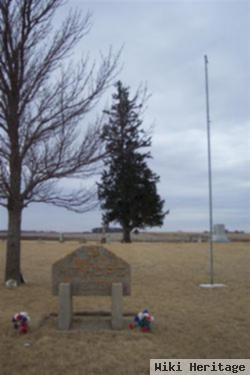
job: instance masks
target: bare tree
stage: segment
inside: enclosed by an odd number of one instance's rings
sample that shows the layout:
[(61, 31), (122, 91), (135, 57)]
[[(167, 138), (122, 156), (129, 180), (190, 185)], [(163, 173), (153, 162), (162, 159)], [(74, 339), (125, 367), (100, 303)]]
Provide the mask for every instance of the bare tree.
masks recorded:
[(116, 74), (118, 54), (114, 56), (110, 50), (106, 57), (100, 55), (101, 61), (97, 69), (95, 64), (89, 65), (88, 59), (82, 60), (73, 70), (70, 54), (75, 46), (90, 29), (90, 13), (83, 18), (79, 13), (70, 13), (58, 30), (54, 30), (51, 22), (55, 12), (62, 4), (62, 0), (0, 0), (0, 204), (8, 209), (8, 232), (5, 280), (15, 279), (19, 284), (21, 280), (20, 263), (20, 240), (22, 209), (32, 202), (44, 202), (81, 212), (91, 208), (93, 201), (93, 191), (75, 191), (67, 194), (57, 188), (58, 180), (67, 177), (83, 177), (94, 172), (96, 164), (102, 156), (99, 125), (85, 127), (84, 133), (81, 125), (83, 117), (96, 103)]

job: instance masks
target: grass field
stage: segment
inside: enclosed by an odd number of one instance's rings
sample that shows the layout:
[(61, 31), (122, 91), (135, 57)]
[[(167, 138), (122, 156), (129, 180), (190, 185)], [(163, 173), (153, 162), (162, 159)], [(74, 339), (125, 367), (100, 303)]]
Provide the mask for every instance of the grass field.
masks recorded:
[[(36, 374), (57, 375), (99, 374), (112, 375), (145, 375), (149, 373), (149, 358), (250, 358), (250, 251), (249, 244), (241, 242), (215, 245), (215, 268), (216, 282), (226, 284), (227, 288), (208, 290), (198, 288), (200, 283), (208, 282), (208, 243), (140, 243), (130, 244), (110, 243), (105, 246), (130, 263), (132, 268), (132, 296), (124, 299), (124, 311), (139, 311), (147, 307), (155, 317), (155, 324), (153, 332), (148, 334), (128, 330), (118, 331), (105, 330), (98, 332), (75, 331), (66, 333), (58, 332), (54, 321), (48, 321), (41, 326), (42, 317), (46, 314), (58, 311), (58, 298), (51, 295), (51, 266), (53, 262), (80, 246), (78, 242), (66, 242), (61, 244), (56, 242), (23, 241), (22, 246), (22, 269), (28, 284), (14, 290), (7, 290), (2, 282), (0, 286), (0, 375)], [(74, 297), (74, 311), (93, 310), (110, 310), (110, 299), (101, 297)], [(17, 311), (27, 311), (32, 319), (30, 332), (26, 335), (20, 335), (12, 328), (11, 317)], [(0, 241), (0, 272), (3, 277), (5, 252), (4, 243)]]

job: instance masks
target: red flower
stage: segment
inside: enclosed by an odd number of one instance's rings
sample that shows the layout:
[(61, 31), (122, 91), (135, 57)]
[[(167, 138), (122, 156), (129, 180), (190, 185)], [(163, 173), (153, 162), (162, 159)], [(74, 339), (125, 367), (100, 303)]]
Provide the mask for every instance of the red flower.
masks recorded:
[(135, 327), (136, 326), (132, 323), (129, 323), (128, 328), (130, 329), (134, 329)]
[(141, 332), (146, 333), (150, 332), (150, 328), (148, 327), (142, 327), (141, 330)]
[(25, 334), (28, 332), (28, 326), (26, 325), (21, 325), (20, 328), (20, 333)]

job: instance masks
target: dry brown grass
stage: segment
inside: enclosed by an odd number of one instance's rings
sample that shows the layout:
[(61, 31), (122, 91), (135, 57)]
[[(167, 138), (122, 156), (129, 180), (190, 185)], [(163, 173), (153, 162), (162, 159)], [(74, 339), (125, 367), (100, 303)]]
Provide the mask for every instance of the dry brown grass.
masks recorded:
[[(240, 243), (219, 244), (215, 245), (216, 282), (226, 283), (227, 287), (222, 289), (206, 290), (198, 288), (199, 283), (207, 282), (208, 244), (194, 243), (183, 244), (141, 243), (127, 245), (118, 243), (109, 243), (105, 246), (129, 262), (132, 267), (132, 296), (125, 299), (125, 310), (139, 311), (147, 307), (157, 319), (154, 330), (150, 335), (128, 330), (120, 331), (103, 331), (94, 333), (79, 331), (66, 333), (58, 332), (53, 321), (39, 327), (39, 322), (43, 314), (58, 311), (58, 299), (51, 295), (51, 285), (50, 276), (52, 263), (79, 246), (78, 242), (69, 242), (61, 244), (54, 242), (39, 243), (35, 241), (23, 242), (22, 268), (28, 284), (15, 290), (9, 290), (0, 285), (0, 375), (58, 374), (67, 375), (89, 374), (124, 375), (149, 374), (149, 358), (250, 358), (250, 301), (249, 297), (250, 285), (250, 250), (248, 244)], [(109, 309), (111, 301), (107, 298), (84, 298), (75, 298), (74, 305), (75, 311)], [(28, 311), (32, 319), (32, 326), (29, 334), (21, 336), (14, 331), (10, 319), (16, 311)], [(4, 260), (4, 242), (0, 246), (0, 272), (3, 276)], [(23, 345), (27, 342), (32, 343), (28, 348)]]

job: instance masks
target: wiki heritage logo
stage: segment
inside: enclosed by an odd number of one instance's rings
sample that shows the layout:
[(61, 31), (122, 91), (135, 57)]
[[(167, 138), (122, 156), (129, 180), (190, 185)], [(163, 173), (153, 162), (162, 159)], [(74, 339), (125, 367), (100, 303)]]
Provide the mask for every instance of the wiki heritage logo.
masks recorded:
[(150, 359), (150, 375), (158, 375), (162, 374), (169, 375), (179, 374), (184, 375), (231, 375), (235, 374), (250, 375), (250, 359), (184, 359)]

